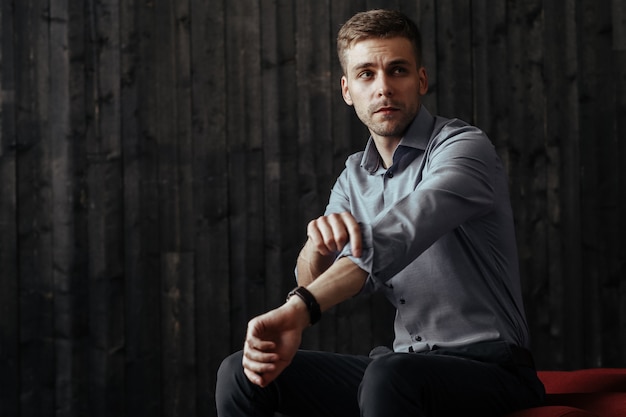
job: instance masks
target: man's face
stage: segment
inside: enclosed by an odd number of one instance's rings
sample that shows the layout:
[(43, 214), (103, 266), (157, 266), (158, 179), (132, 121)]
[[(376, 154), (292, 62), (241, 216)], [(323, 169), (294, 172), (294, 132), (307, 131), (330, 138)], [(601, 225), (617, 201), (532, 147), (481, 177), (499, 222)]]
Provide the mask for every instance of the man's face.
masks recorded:
[(428, 87), (426, 71), (423, 67), (418, 67), (413, 47), (408, 39), (400, 37), (385, 39), (374, 38), (357, 42), (346, 51), (346, 72), (341, 81), (343, 98), (348, 105), (354, 106), (357, 115), (368, 128), (374, 138), (384, 137), (398, 139), (402, 137), (406, 129), (418, 112), (420, 104), (420, 97), (426, 93)]

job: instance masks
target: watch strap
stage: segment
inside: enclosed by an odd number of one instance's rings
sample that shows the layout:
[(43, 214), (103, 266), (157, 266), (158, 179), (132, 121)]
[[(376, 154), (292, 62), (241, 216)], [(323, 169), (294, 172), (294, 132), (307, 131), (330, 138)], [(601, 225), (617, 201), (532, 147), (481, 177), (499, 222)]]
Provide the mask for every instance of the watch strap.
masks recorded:
[(305, 304), (310, 316), (310, 324), (313, 325), (319, 321), (321, 317), (321, 310), (319, 304), (311, 292), (304, 287), (302, 285), (291, 290), (287, 296), (287, 301), (295, 295), (299, 297)]

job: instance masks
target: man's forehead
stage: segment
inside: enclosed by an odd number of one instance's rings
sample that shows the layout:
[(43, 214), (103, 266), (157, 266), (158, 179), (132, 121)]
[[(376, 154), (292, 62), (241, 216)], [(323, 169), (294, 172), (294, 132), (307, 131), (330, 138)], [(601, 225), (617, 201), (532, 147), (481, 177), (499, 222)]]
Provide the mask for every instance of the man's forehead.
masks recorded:
[(346, 55), (348, 68), (360, 67), (366, 64), (372, 64), (380, 62), (390, 63), (391, 62), (397, 62), (416, 63), (415, 52), (411, 43), (407, 38), (401, 37), (394, 37), (392, 38), (372, 38), (356, 41), (346, 50)]

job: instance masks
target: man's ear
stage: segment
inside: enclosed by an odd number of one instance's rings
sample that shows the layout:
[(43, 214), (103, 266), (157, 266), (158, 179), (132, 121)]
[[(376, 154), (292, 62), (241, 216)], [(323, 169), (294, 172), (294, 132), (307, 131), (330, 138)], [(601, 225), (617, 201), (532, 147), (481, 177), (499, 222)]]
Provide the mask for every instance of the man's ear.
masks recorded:
[(348, 105), (352, 106), (353, 104), (348, 87), (348, 82), (346, 77), (344, 74), (341, 79), (341, 85), (342, 95), (344, 100)]
[(418, 73), (420, 83), (419, 88), (419, 94), (423, 96), (424, 95), (428, 92), (428, 76), (425, 67), (424, 68), (423, 66), (419, 68)]

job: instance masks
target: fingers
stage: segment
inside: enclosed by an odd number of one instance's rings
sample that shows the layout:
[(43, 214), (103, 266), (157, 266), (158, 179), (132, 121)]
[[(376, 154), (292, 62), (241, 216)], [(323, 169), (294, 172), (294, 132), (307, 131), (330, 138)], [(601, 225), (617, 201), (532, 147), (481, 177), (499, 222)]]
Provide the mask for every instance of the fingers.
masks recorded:
[(346, 224), (350, 240), (351, 247), (352, 251), (352, 255), (356, 257), (361, 257), (362, 251), (362, 240), (361, 229), (357, 222), (351, 214), (346, 212), (341, 214), (342, 218), (346, 220)]
[(269, 372), (275, 370), (275, 362), (279, 359), (276, 354), (269, 352), (263, 352), (250, 347), (247, 341), (244, 348), (242, 363), (245, 369), (246, 369), (257, 374), (261, 374), (265, 372)]
[(246, 376), (252, 383), (257, 385), (263, 387), (266, 385), (262, 375), (260, 374), (255, 373), (244, 367), (244, 373)]
[(244, 356), (250, 360), (255, 362), (262, 363), (270, 363), (277, 360), (277, 356), (274, 352), (275, 347), (274, 343), (270, 342), (264, 342), (261, 348), (255, 346), (248, 340), (246, 340), (244, 346)]
[(307, 234), (319, 253), (326, 255), (341, 251), (348, 242), (350, 242), (353, 257), (360, 257), (362, 252), (362, 239), (361, 230), (357, 222), (349, 211), (342, 213), (336, 213), (320, 217), (310, 222), (307, 228)]
[(276, 367), (275, 363), (278, 359), (278, 355), (271, 351), (276, 348), (274, 342), (263, 341), (248, 334), (244, 344), (242, 364), (245, 374), (250, 381), (255, 384), (261, 386), (265, 386), (266, 382), (263, 378), (263, 374), (275, 371)]
[(261, 330), (262, 323), (258, 317), (249, 321), (246, 337), (244, 344), (244, 358), (248, 360), (252, 363), (270, 363), (276, 360), (277, 356), (274, 352), (276, 345), (272, 340), (262, 340), (258, 335)]

